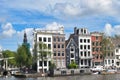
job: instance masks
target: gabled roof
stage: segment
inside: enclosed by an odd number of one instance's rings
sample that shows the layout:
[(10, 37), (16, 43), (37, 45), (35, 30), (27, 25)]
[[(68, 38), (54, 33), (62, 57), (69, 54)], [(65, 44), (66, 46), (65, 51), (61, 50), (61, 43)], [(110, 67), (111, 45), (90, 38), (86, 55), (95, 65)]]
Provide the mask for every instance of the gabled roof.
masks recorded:
[(72, 40), (73, 40), (74, 43), (77, 47), (78, 45), (78, 39), (77, 35), (73, 34), (69, 34), (71, 35), (69, 36), (68, 40), (65, 41), (66, 48), (68, 45), (69, 45)]

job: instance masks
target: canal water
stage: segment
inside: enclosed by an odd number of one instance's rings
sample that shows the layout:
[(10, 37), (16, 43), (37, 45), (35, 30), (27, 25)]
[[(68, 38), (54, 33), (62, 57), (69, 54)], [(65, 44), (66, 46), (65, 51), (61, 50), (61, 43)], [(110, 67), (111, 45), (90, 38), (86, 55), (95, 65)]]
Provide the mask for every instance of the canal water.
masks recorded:
[(69, 76), (55, 77), (45, 77), (31, 78), (16, 78), (12, 76), (10, 77), (5, 78), (1, 77), (0, 80), (120, 80), (120, 74), (116, 74), (106, 75), (97, 75), (93, 74), (95, 75), (85, 75), (73, 76)]

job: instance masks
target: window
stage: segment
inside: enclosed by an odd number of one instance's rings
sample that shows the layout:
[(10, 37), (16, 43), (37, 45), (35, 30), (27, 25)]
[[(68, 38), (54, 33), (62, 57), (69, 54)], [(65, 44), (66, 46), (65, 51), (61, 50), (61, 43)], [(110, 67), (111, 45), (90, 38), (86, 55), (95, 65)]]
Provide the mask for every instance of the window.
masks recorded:
[(83, 65), (83, 60), (81, 60), (81, 65)]
[(44, 66), (47, 66), (47, 61), (44, 61)]
[(118, 53), (118, 49), (116, 49), (116, 53)]
[(96, 58), (97, 60), (99, 57), (99, 55), (97, 55)]
[(105, 64), (107, 64), (107, 60), (105, 60)]
[(42, 41), (42, 37), (39, 37), (39, 41), (41, 42)]
[(83, 29), (81, 29), (81, 33), (83, 33)]
[(42, 66), (42, 61), (39, 61), (39, 66)]
[(108, 56), (110, 56), (110, 53), (108, 53)]
[(110, 64), (110, 60), (108, 60), (108, 64)]
[(85, 58), (85, 65), (87, 65), (87, 60)]
[(64, 56), (64, 52), (62, 52), (62, 56)]
[(71, 58), (74, 58), (74, 54), (72, 52), (71, 54)]
[(86, 45), (84, 45), (84, 49), (86, 49)]
[(58, 44), (58, 48), (60, 48), (60, 44)]
[(58, 38), (58, 42), (60, 42), (60, 38)]
[(54, 44), (54, 48), (56, 48), (56, 44)]
[(62, 44), (62, 48), (64, 48), (64, 44)]
[(96, 48), (97, 53), (99, 49), (100, 48)]
[(86, 58), (87, 54), (86, 51), (84, 51), (84, 55)]
[(56, 52), (54, 52), (54, 56), (56, 56)]
[(96, 42), (96, 46), (98, 46), (98, 42)]
[(88, 39), (87, 42), (90, 43), (90, 39)]
[(86, 43), (86, 39), (84, 39), (84, 43)]
[(100, 48), (100, 51), (102, 51), (102, 48)]
[(86, 34), (86, 30), (84, 30), (84, 34)]
[(44, 69), (44, 72), (47, 73), (47, 69)]
[(93, 41), (92, 43), (93, 47), (95, 44)]
[(81, 44), (82, 43), (82, 39), (80, 39)]
[(73, 47), (72, 49), (71, 47), (71, 51), (74, 51)]
[(51, 49), (51, 44), (48, 44), (48, 49)]
[(48, 42), (51, 42), (51, 38), (48, 38)]
[(60, 56), (60, 51), (58, 51), (58, 56)]
[(112, 63), (114, 63), (114, 60), (112, 60)]
[(56, 42), (56, 38), (54, 36), (54, 42)]
[(98, 36), (96, 36), (96, 40), (98, 40)]
[(111, 56), (113, 56), (114, 55), (112, 51)]
[(119, 56), (116, 56), (117, 59), (119, 59)]
[(99, 43), (100, 47), (102, 43), (100, 41)]
[(115, 63), (118, 65), (116, 66), (119, 66), (119, 62)]
[(62, 38), (62, 42), (64, 42), (64, 38)]
[(81, 50), (81, 56), (83, 56), (83, 52)]
[(88, 56), (90, 56), (90, 51), (88, 51)]
[(101, 60), (103, 58), (101, 54), (100, 57)]
[(46, 38), (45, 37), (43, 38), (44, 42), (46, 42)]
[(95, 50), (95, 48), (92, 48), (93, 53)]
[(108, 47), (108, 50), (110, 50), (110, 47)]
[(88, 49), (90, 49), (90, 45), (88, 45)]
[(83, 49), (83, 45), (80, 45), (80, 49)]

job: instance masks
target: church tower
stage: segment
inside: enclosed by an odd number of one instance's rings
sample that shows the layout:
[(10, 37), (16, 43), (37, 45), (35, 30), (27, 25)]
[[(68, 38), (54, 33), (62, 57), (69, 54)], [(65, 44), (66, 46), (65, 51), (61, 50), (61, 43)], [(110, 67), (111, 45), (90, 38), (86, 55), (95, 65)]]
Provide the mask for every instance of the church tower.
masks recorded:
[(27, 43), (27, 35), (25, 31), (24, 34), (23, 43)]

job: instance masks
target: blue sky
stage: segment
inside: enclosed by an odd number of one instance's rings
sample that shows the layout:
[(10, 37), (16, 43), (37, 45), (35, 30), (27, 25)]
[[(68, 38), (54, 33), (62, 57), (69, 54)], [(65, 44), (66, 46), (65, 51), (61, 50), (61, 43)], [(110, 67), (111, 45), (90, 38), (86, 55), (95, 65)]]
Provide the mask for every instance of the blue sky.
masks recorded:
[(89, 31), (91, 32), (95, 31), (104, 32), (108, 35), (111, 36), (115, 34), (120, 34), (120, 14), (119, 16), (120, 10), (120, 0), (0, 0), (0, 48), (5, 49), (16, 51), (18, 45), (22, 43), (23, 35), (24, 31), (26, 31), (28, 36), (28, 42), (32, 43), (32, 32), (33, 28), (48, 29), (56, 29), (61, 26), (64, 26), (65, 31), (66, 35), (66, 39), (68, 37), (70, 33), (72, 33), (75, 26), (79, 28), (83, 27), (88, 28)]

